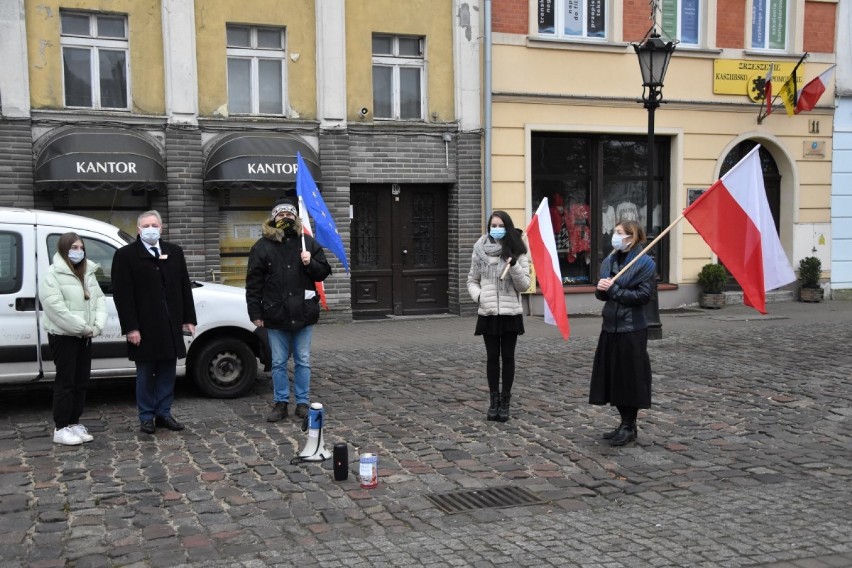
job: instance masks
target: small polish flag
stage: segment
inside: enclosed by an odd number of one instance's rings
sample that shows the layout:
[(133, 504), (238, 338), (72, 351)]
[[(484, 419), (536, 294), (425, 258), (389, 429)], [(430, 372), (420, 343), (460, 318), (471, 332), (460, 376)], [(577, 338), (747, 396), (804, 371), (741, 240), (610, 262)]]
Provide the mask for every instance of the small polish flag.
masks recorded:
[[(313, 237), (313, 234), (310, 223), (310, 219), (301, 196), (298, 197), (299, 203), (299, 215), (302, 226), (303, 234)], [(320, 299), (321, 304), (325, 310), (329, 310), (326, 299), (323, 282), (315, 282), (315, 286)], [(304, 236), (303, 238), (303, 248), (304, 246)]]
[(835, 66), (833, 66), (809, 82), (798, 92), (795, 113), (798, 114), (803, 111), (809, 111), (813, 109), (822, 95), (825, 91), (834, 73)]

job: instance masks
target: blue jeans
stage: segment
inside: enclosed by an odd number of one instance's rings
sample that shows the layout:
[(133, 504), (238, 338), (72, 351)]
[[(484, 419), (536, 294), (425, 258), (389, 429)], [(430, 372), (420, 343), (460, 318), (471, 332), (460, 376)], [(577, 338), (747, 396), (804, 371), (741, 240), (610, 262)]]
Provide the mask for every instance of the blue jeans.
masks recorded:
[(295, 331), (268, 329), (268, 337), (272, 360), (272, 373), (274, 392), (274, 402), (289, 402), (289, 381), (287, 365), (291, 352), (294, 360), (294, 389), (297, 404), (309, 404), (310, 371), (310, 349), (313, 325), (309, 325), (299, 330)]
[(176, 358), (151, 361), (136, 361), (136, 395), (139, 418), (140, 422), (152, 420), (157, 416), (165, 418), (171, 416), (171, 408), (174, 398), (174, 390), (176, 374)]

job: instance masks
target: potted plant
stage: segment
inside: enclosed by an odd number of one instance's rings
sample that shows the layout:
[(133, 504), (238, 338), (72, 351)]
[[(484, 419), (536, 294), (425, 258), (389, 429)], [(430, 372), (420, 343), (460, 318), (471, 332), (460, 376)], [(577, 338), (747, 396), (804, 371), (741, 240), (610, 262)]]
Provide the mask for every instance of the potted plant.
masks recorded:
[(702, 292), (699, 298), (699, 305), (703, 308), (718, 309), (723, 307), (726, 302), (726, 298), (723, 293), (723, 289), (728, 277), (727, 271), (721, 264), (709, 263), (703, 266), (698, 276), (698, 284), (702, 288)]
[(805, 302), (819, 302), (823, 301), (824, 291), (820, 285), (821, 269), (821, 262), (819, 258), (812, 256), (802, 258), (799, 264), (799, 279), (801, 284), (800, 293), (800, 301)]

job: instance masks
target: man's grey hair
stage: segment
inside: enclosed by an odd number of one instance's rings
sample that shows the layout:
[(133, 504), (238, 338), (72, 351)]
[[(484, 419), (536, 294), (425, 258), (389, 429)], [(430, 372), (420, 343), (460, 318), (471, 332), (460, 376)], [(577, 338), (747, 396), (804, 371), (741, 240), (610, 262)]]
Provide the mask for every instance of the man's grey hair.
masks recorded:
[(155, 216), (162, 227), (162, 218), (160, 214), (157, 210), (150, 210), (140, 214), (137, 219), (137, 227), (141, 226), (141, 220), (146, 217), (151, 216)]

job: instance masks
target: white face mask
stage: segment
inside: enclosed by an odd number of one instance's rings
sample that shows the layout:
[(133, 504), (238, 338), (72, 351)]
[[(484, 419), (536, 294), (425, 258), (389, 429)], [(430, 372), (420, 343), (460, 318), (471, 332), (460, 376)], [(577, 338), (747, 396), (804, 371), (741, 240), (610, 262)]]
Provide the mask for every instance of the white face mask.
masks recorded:
[(80, 263), (85, 257), (85, 251), (72, 249), (68, 253), (68, 257), (71, 262), (75, 265)]
[(614, 233), (611, 240), (612, 247), (617, 250), (622, 251), (626, 251), (630, 245), (630, 241), (626, 239), (628, 239), (628, 235), (625, 235)]
[(160, 236), (160, 229), (156, 227), (148, 227), (140, 229), (140, 233), (141, 239), (147, 244), (152, 246), (156, 244), (159, 240)]

